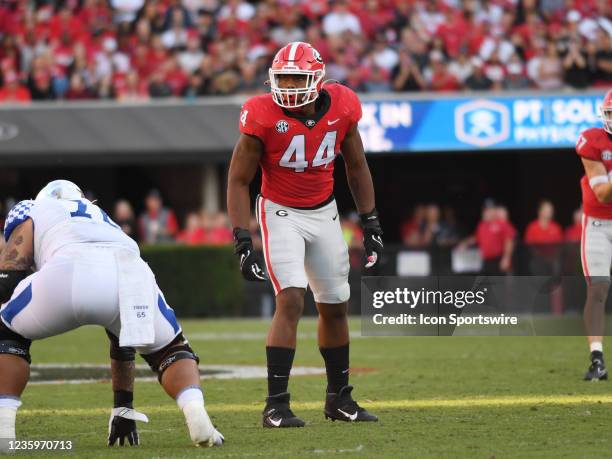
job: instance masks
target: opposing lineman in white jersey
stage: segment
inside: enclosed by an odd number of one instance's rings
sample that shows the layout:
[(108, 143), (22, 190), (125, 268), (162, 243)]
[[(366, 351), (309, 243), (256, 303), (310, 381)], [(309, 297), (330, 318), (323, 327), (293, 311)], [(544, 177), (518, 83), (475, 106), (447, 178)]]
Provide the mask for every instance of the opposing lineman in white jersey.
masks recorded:
[(64, 180), (55, 180), (44, 187), (34, 200), (22, 201), (13, 207), (7, 217), (4, 230), (6, 245), (0, 256), (0, 374), (13, 376), (0, 379), (0, 439), (15, 439), (15, 419), (29, 375), (31, 341), (57, 335), (86, 324), (103, 325), (110, 340), (110, 352), (114, 397), (114, 403), (109, 422), (108, 444), (139, 443), (135, 420), (148, 422), (146, 415), (133, 410), (134, 355), (139, 352), (155, 372), (166, 392), (175, 399), (185, 416), (192, 441), (199, 446), (222, 445), (223, 437), (213, 426), (205, 409), (197, 364), (199, 360), (184, 337), (173, 310), (168, 306), (151, 270), (141, 258), (137, 244), (120, 230), (102, 209), (86, 199), (74, 183)]

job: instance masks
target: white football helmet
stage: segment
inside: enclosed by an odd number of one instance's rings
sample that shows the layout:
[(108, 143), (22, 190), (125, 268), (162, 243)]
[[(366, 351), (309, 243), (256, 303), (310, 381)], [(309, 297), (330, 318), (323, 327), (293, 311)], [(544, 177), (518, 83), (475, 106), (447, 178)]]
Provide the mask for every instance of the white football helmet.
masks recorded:
[(80, 188), (74, 183), (67, 180), (55, 180), (50, 182), (37, 194), (36, 199), (45, 198), (67, 200), (77, 200), (83, 198), (84, 195)]

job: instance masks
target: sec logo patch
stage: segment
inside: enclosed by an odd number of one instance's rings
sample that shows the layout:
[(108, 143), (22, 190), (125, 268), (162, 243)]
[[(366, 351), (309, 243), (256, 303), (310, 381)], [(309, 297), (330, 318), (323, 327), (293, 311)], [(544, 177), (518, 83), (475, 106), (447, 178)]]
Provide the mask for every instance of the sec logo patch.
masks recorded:
[(276, 128), (277, 132), (281, 133), (285, 133), (288, 131), (289, 127), (289, 125), (287, 121), (283, 120), (279, 120), (276, 124)]
[(602, 160), (607, 161), (608, 161), (612, 160), (612, 153), (610, 150), (606, 150), (602, 152)]

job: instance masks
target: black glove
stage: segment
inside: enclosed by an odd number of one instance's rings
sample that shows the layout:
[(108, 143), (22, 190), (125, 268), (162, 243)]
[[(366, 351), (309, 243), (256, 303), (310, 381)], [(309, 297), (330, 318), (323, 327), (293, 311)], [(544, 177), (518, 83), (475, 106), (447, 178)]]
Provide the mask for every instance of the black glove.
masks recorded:
[(360, 214), (361, 225), (364, 233), (364, 245), (367, 261), (365, 267), (370, 268), (376, 265), (382, 252), (384, 245), (381, 237), (383, 233), (378, 216), (378, 211), (375, 209), (366, 214)]
[(235, 243), (235, 254), (240, 256), (240, 267), (242, 275), (246, 280), (253, 281), (264, 281), (268, 280), (265, 270), (263, 262), (260, 255), (254, 251), (251, 236), (248, 230), (240, 228), (234, 228), (233, 232)]
[(136, 420), (146, 422), (148, 422), (148, 418), (143, 414), (138, 412), (131, 408), (123, 407), (113, 408), (109, 422), (109, 427), (108, 446), (114, 446), (119, 438), (119, 445), (124, 446), (126, 437), (131, 446), (139, 446), (139, 438), (136, 426)]

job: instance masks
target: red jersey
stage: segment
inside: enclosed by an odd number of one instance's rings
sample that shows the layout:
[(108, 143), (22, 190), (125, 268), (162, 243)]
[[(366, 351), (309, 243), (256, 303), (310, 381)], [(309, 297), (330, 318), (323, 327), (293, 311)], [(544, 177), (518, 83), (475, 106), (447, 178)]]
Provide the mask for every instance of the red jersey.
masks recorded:
[(552, 220), (546, 227), (542, 226), (538, 220), (533, 220), (527, 227), (525, 233), (524, 240), (526, 244), (548, 244), (559, 243), (563, 241), (563, 232), (561, 226)]
[(506, 242), (514, 238), (517, 232), (512, 225), (506, 221), (492, 220), (494, 221), (481, 221), (478, 225), (476, 231), (476, 237), (477, 243), (481, 252), (481, 257), (485, 260), (494, 259), (503, 255)]
[(582, 224), (580, 223), (575, 223), (566, 229), (565, 234), (565, 240), (568, 242), (579, 242), (581, 241), (582, 233)]
[[(609, 176), (612, 169), (612, 137), (601, 128), (591, 128), (584, 131), (579, 138), (576, 145), (576, 150), (578, 155), (587, 159), (601, 162), (604, 166)], [(584, 175), (581, 180), (581, 184), (584, 214), (591, 217), (612, 220), (612, 203), (605, 204), (598, 201), (589, 183), (588, 177)]]
[(262, 172), (262, 196), (284, 206), (302, 208), (314, 207), (326, 201), (333, 193), (333, 178), (334, 160), (349, 129), (360, 120), (362, 113), (360, 101), (355, 93), (349, 87), (334, 83), (323, 86), (316, 103), (320, 106), (315, 114), (309, 117), (282, 108), (273, 101), (271, 93), (252, 97), (242, 107), (239, 123), (239, 132), (258, 137), (264, 145), (264, 152), (260, 161)]

